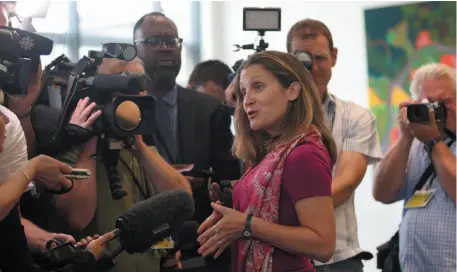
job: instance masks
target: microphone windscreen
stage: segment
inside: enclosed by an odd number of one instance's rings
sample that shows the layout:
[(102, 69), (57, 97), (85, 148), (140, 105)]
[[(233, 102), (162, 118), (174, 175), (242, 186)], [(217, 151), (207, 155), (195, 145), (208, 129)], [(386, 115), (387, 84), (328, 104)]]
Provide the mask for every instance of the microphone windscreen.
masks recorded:
[(103, 91), (112, 92), (121, 92), (127, 94), (136, 94), (143, 91), (143, 87), (141, 83), (138, 78), (139, 77), (113, 74), (102, 74), (93, 78), (92, 87), (98, 91), (105, 92)]
[(129, 209), (124, 211), (119, 217), (116, 223), (116, 228), (121, 230), (120, 240), (126, 250), (132, 252), (129, 248), (143, 248), (143, 245), (151, 245), (157, 242), (156, 240), (164, 237), (158, 237), (158, 232), (162, 231), (162, 226), (168, 224), (171, 229), (179, 230), (183, 223), (191, 219), (194, 213), (194, 204), (192, 196), (186, 190), (173, 190), (156, 195), (153, 197), (138, 203)]

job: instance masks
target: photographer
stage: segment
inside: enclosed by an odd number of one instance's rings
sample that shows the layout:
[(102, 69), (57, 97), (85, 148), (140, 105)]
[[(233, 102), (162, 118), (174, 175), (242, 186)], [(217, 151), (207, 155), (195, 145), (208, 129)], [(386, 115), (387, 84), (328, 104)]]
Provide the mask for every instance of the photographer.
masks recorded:
[[(400, 137), (387, 153), (376, 169), (373, 190), (374, 199), (383, 203), (388, 204), (401, 200), (405, 201), (404, 211), (399, 233), (399, 259), (401, 271), (408, 272), (432, 271), (437, 272), (456, 271), (456, 242), (455, 238), (456, 228), (456, 147), (455, 142), (456, 120), (456, 70), (443, 64), (429, 64), (421, 67), (416, 71), (409, 90), (417, 100), (401, 104), (398, 119), (400, 126)], [(441, 108), (429, 109), (425, 122), (415, 122), (408, 113), (408, 106), (419, 103), (425, 99), (434, 102), (444, 103), (444, 107), (447, 111), (447, 119), (440, 122), (435, 121), (435, 113), (442, 112)]]
[[(59, 155), (59, 159), (73, 165), (79, 160), (86, 158), (92, 160), (96, 165), (90, 176), (94, 177), (93, 188), (89, 191), (82, 191), (73, 199), (74, 203), (84, 203), (88, 210), (95, 212), (82, 231), (71, 232), (74, 236), (80, 238), (97, 233), (105, 233), (112, 230), (119, 214), (136, 203), (158, 193), (178, 188), (183, 188), (191, 192), (189, 182), (170, 165), (161, 158), (153, 146), (148, 146), (143, 140), (141, 136), (135, 136), (134, 149), (120, 149), (117, 167), (122, 188), (128, 194), (120, 199), (114, 199), (108, 178), (109, 173), (104, 166), (105, 160), (93, 160), (90, 156), (95, 153), (103, 157), (103, 151), (100, 139), (96, 140), (95, 147), (99, 147), (90, 153), (82, 152), (80, 147), (76, 146), (69, 151)], [(153, 252), (146, 252), (142, 254), (128, 254), (124, 252), (116, 257), (116, 266), (109, 271), (153, 271), (158, 265), (158, 259)], [(137, 59), (129, 62), (116, 59), (105, 59), (97, 69), (97, 74), (143, 74), (144, 70), (141, 61)], [(59, 222), (58, 231), (64, 232), (73, 230), (69, 226), (65, 226), (65, 222)], [(111, 96), (123, 96), (119, 93), (112, 93)], [(92, 203), (92, 194), (95, 194), (95, 202)], [(108, 245), (108, 250), (113, 250), (112, 245)], [(90, 197), (90, 203), (85, 203)]]
[[(29, 158), (33, 157), (35, 154), (35, 136), (30, 117), (31, 110), (37, 99), (40, 93), (42, 70), (41, 64), (40, 63), (37, 72), (29, 75), (29, 78), (27, 94), (23, 96), (12, 96), (0, 90), (4, 99), (4, 105), (18, 116), (24, 131), (26, 139)], [(0, 3), (0, 26), (10, 26), (11, 24), (9, 14), (15, 13), (16, 2), (12, 1), (5, 1)]]

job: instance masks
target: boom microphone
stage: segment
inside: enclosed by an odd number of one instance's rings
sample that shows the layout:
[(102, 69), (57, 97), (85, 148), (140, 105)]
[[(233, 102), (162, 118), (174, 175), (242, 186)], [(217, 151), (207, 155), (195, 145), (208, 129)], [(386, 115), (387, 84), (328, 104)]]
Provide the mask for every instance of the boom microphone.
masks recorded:
[(82, 83), (101, 92), (109, 92), (118, 91), (127, 94), (135, 94), (139, 92), (143, 91), (143, 87), (137, 76), (131, 76), (111, 74), (103, 74), (94, 77), (90, 77), (82, 80)]
[(27, 58), (36, 57), (42, 55), (48, 55), (51, 53), (53, 46), (53, 41), (50, 39), (40, 35), (31, 32), (5, 26), (0, 26), (0, 52), (1, 52), (10, 56), (19, 56), (23, 58)]
[(186, 191), (182, 190), (174, 190), (165, 192), (151, 198), (138, 203), (119, 216), (116, 223), (116, 236), (119, 236), (122, 248), (129, 254), (143, 252), (150, 248), (155, 243), (169, 236), (173, 230), (178, 230), (184, 222), (190, 220), (194, 213), (194, 204), (192, 196)]

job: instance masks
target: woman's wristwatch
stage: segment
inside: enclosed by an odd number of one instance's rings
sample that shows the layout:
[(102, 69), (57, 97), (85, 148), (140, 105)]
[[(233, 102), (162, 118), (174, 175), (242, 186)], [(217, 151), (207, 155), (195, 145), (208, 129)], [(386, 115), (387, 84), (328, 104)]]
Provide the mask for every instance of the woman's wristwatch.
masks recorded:
[(252, 237), (252, 230), (251, 226), (252, 220), (252, 214), (248, 214), (247, 217), (243, 232), (243, 234), (244, 238), (249, 239), (253, 238)]

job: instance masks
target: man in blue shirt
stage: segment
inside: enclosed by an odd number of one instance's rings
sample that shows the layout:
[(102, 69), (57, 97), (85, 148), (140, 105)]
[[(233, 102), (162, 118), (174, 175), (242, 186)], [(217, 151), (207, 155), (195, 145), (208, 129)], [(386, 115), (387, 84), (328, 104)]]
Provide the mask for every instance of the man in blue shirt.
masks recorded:
[[(373, 193), (375, 199), (383, 203), (391, 203), (401, 200), (405, 200), (403, 215), (399, 233), (400, 241), (399, 260), (402, 271), (407, 272), (441, 272), (456, 271), (456, 150), (455, 142), (456, 120), (456, 70), (443, 64), (428, 64), (418, 69), (415, 74), (411, 86), (411, 92), (417, 101), (401, 104), (398, 118), (401, 130), (400, 138), (390, 149), (377, 167), (375, 174)], [(410, 122), (407, 117), (407, 105), (423, 101), (426, 99), (430, 102), (443, 102), (447, 111), (447, 118), (442, 122), (436, 122), (434, 110), (429, 110), (429, 122)], [(434, 171), (419, 190), (414, 192), (415, 188), (424, 172), (431, 162), (434, 167)]]

